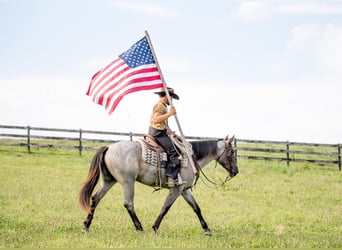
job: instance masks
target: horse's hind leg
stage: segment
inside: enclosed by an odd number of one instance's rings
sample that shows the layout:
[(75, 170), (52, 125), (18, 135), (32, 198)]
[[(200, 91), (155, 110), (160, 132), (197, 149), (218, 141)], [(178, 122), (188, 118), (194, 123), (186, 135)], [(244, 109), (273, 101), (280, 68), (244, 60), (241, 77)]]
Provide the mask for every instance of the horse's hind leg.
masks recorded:
[(105, 195), (108, 191), (116, 182), (112, 179), (112, 180), (105, 181), (101, 182), (101, 183), (98, 190), (97, 191), (92, 197), (91, 207), (91, 211), (87, 216), (87, 217), (84, 222), (84, 227), (82, 231), (84, 232), (88, 232), (94, 215), (95, 210), (97, 206), (101, 200)]
[(122, 184), (124, 192), (124, 206), (128, 212), (134, 224), (137, 231), (144, 231), (142, 225), (137, 216), (134, 209), (134, 200), (133, 202), (134, 196), (134, 184), (135, 180), (132, 180), (131, 183), (128, 183)]
[(182, 191), (182, 187), (171, 188), (168, 195), (160, 212), (160, 213), (152, 227), (156, 233), (158, 231), (160, 224), (163, 218), (167, 213), (170, 208), (175, 201), (180, 195)]

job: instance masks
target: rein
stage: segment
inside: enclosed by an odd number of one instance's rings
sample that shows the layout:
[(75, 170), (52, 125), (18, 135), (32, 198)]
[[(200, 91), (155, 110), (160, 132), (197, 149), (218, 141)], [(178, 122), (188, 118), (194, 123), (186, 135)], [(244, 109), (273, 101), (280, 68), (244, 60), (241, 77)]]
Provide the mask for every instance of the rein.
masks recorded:
[[(209, 177), (205, 175), (205, 174), (202, 169), (200, 169), (201, 175), (200, 174), (201, 179), (206, 186), (210, 188), (218, 188), (224, 185), (233, 178), (229, 176), (229, 172), (228, 174), (224, 181), (223, 181), (220, 183), (219, 184), (209, 179)], [(213, 185), (209, 185), (207, 182), (211, 183)], [(217, 160), (215, 166), (216, 169), (217, 164)], [(205, 178), (206, 181), (204, 181), (204, 178)], [(202, 176), (204, 176), (204, 177), (203, 179)]]
[[(190, 162), (192, 160), (194, 165), (193, 168), (194, 168), (195, 179), (193, 184), (192, 187), (196, 186), (199, 177), (201, 177), (201, 179), (206, 186), (215, 189), (213, 188), (218, 188), (224, 185), (234, 177), (231, 177), (229, 173), (227, 175), (224, 181), (221, 181), (221, 183), (217, 183), (209, 179), (209, 178), (198, 165), (194, 157), (193, 156), (191, 160), (189, 157)], [(187, 153), (185, 148), (184, 143), (178, 136), (175, 135), (170, 137), (173, 143), (176, 147), (175, 147), (177, 151), (178, 147), (183, 153)], [(223, 152), (217, 157), (215, 167), (216, 169), (217, 164), (224, 153), (227, 153), (227, 155), (230, 155), (229, 146), (231, 145), (225, 140), (224, 139), (224, 144), (225, 144)], [(182, 155), (181, 152), (177, 152), (181, 155)], [(202, 174), (203, 176), (205, 178), (202, 178)], [(190, 146), (191, 148), (191, 143)]]
[[(226, 177), (225, 180), (220, 183), (219, 184), (209, 179), (205, 174), (201, 168), (200, 167), (200, 171), (202, 175), (203, 175), (206, 180), (205, 182), (203, 178), (201, 178), (201, 179), (206, 186), (210, 188), (218, 188), (224, 185), (229, 181), (233, 178), (229, 176), (229, 172)], [(229, 144), (228, 146), (225, 140), (224, 142), (225, 144), (225, 148), (221, 154), (217, 157), (215, 167), (216, 169), (218, 161), (220, 157), (224, 154), (226, 150), (228, 151)], [(213, 185), (215, 186), (213, 186), (209, 185), (206, 181), (207, 181)]]

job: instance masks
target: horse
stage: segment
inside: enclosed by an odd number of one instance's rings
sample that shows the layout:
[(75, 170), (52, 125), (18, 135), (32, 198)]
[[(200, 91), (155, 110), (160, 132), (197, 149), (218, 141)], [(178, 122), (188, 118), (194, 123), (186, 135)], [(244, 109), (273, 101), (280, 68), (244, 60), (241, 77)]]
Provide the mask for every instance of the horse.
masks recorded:
[[(169, 188), (167, 182), (165, 175), (165, 169), (161, 168), (159, 174), (156, 166), (153, 166), (144, 162), (142, 156), (142, 144), (138, 141), (120, 141), (107, 146), (101, 147), (94, 155), (90, 165), (89, 173), (80, 190), (79, 197), (79, 205), (81, 209), (85, 210), (88, 214), (84, 222), (83, 233), (88, 232), (94, 215), (95, 210), (101, 200), (113, 185), (117, 183), (121, 183), (124, 194), (124, 206), (130, 216), (137, 231), (144, 231), (143, 227), (134, 210), (134, 201), (135, 183), (136, 181), (152, 187), (156, 185), (156, 176), (160, 174), (160, 187), (169, 189), (169, 192), (159, 214), (152, 227), (156, 234), (163, 218), (177, 198), (181, 195), (197, 215), (205, 235), (211, 236), (212, 233), (202, 215), (201, 210), (191, 192), (192, 187), (197, 175), (191, 167), (181, 167), (181, 176), (184, 184)], [(237, 162), (234, 149), (232, 145), (233, 137), (229, 139), (227, 135), (226, 139), (195, 141), (190, 141), (193, 152), (194, 161), (200, 170), (209, 163), (214, 160), (222, 166), (228, 173), (226, 180), (232, 178), (238, 174)], [(97, 191), (93, 195), (93, 192), (99, 180), (100, 180)]]

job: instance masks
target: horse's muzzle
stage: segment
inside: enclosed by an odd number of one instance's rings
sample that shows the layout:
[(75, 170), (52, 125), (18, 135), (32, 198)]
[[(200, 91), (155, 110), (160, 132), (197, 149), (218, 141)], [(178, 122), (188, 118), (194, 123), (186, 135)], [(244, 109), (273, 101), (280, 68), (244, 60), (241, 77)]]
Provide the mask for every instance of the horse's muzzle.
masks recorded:
[(236, 176), (239, 172), (237, 168), (235, 168), (231, 171), (230, 172), (230, 176), (231, 178)]

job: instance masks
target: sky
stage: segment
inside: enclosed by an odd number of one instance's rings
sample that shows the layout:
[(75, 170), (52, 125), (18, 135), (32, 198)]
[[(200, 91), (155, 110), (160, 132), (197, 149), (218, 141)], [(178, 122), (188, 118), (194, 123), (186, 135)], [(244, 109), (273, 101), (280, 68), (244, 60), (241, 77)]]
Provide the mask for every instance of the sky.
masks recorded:
[(178, 133), (182, 130), (185, 136), (225, 137), (234, 135), (240, 139), (250, 139), (326, 143), (342, 143), (342, 1), (338, 0), (183, 0), (96, 0), (0, 0), (0, 124), (57, 128), (97, 130), (120, 132), (147, 133), (153, 104), (159, 99), (153, 90), (138, 92), (125, 96), (112, 115), (108, 115), (104, 107), (93, 103), (86, 94), (92, 75), (143, 37), (148, 30), (162, 72), (167, 85), (174, 88), (181, 100), (175, 102), (180, 129), (172, 116), (169, 120), (171, 128)]

